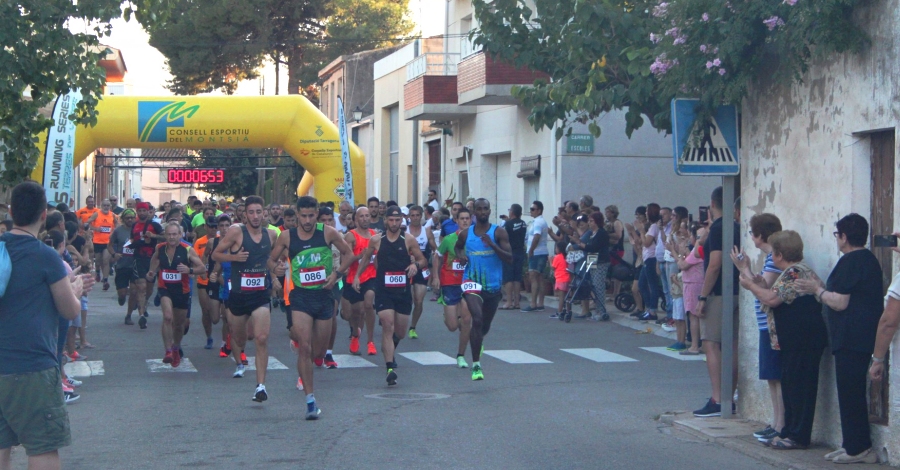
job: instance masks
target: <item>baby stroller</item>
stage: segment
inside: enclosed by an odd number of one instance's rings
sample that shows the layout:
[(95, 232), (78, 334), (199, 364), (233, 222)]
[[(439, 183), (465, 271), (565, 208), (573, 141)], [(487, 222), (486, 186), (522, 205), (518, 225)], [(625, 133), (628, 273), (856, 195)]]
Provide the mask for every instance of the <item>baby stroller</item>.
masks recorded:
[[(582, 263), (579, 263), (582, 267), (572, 272), (572, 280), (570, 281), (569, 288), (563, 300), (562, 310), (559, 317), (560, 321), (570, 322), (572, 318), (572, 304), (578, 297), (579, 292), (585, 292), (581, 289), (587, 290), (586, 298), (591, 298), (592, 286), (591, 274), (590, 271), (596, 261), (596, 257), (592, 256)], [(609, 319), (607, 314), (604, 320)]]
[(618, 263), (610, 267), (609, 274), (609, 278), (620, 281), (621, 283), (620, 293), (615, 297), (614, 302), (616, 308), (623, 312), (628, 313), (632, 312), (636, 306), (636, 301), (631, 291), (632, 283), (637, 281), (638, 271), (632, 264), (628, 263), (614, 252), (610, 253), (611, 259)]

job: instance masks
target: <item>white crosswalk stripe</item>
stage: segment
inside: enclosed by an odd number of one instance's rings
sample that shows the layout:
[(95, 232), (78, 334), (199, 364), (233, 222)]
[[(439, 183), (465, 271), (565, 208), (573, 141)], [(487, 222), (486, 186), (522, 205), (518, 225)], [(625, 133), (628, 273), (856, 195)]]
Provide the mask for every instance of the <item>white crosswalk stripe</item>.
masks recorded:
[(553, 362), (547, 360), (520, 350), (485, 350), (484, 354), (511, 364), (548, 364)]
[(355, 355), (333, 354), (333, 358), (338, 365), (338, 369), (345, 368), (354, 368), (377, 367), (376, 365), (359, 356)]
[(681, 355), (675, 351), (671, 351), (664, 347), (641, 347), (641, 349), (683, 361), (701, 361), (706, 357), (703, 355)]
[(581, 348), (579, 349), (562, 349), (562, 351), (599, 363), (624, 362), (637, 362), (637, 360), (632, 358), (598, 348)]
[(75, 362), (70, 362), (64, 366), (66, 375), (70, 377), (87, 377), (104, 375), (105, 373), (103, 361), (77, 361)]
[(177, 368), (170, 367), (171, 365), (163, 363), (163, 359), (147, 359), (146, 362), (150, 372), (174, 372), (187, 373), (191, 372), (194, 373), (198, 372), (190, 360), (186, 357), (181, 359), (181, 362)]
[(456, 359), (437, 351), (427, 351), (425, 352), (414, 352), (400, 353), (398, 354), (422, 365), (457, 365)]
[[(269, 356), (267, 370), (286, 370), (289, 368), (286, 366), (273, 356)], [(255, 371), (256, 369), (254, 356), (247, 356), (248, 364), (245, 369), (249, 371)]]

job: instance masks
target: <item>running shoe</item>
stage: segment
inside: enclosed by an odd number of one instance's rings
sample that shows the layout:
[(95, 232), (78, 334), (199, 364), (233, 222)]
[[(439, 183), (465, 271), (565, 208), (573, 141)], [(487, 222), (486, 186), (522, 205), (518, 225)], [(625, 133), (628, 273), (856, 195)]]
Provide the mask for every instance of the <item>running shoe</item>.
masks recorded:
[(172, 358), (171, 367), (176, 368), (180, 365), (183, 355), (180, 351), (180, 349), (176, 351), (173, 351)]
[(131, 315), (126, 315), (124, 322), (125, 325), (134, 325), (134, 323), (131, 317)]
[(708, 417), (717, 417), (721, 416), (721, 404), (714, 402), (712, 398), (710, 398), (704, 407), (700, 409), (693, 412), (694, 416), (703, 418)]
[(304, 390), (304, 386), (302, 380), (302, 378), (298, 377), (297, 383), (296, 386), (299, 391), (303, 391)]
[(118, 304), (123, 307), (126, 301), (126, 296), (118, 296)]
[(367, 349), (367, 354), (371, 356), (377, 355), (377, 351), (374, 342), (368, 342)]
[(206, 346), (205, 344), (204, 349), (208, 349), (206, 350), (212, 349), (214, 341), (210, 336), (209, 338), (208, 336)]
[(550, 319), (560, 319), (560, 320), (564, 319), (564, 314), (560, 312), (557, 312), (550, 315), (549, 316)]
[(299, 350), (299, 345), (296, 341), (292, 340), (290, 340), (290, 347), (291, 351), (295, 354), (298, 354)]
[(162, 362), (165, 364), (172, 364), (174, 360), (174, 358), (173, 351), (169, 350), (167, 350), (164, 357)]
[[(109, 284), (108, 279), (103, 279), (103, 291), (108, 291), (110, 287), (110, 282)], [(121, 302), (120, 305), (122, 305)]]
[(484, 380), (484, 375), (481, 366), (477, 364), (473, 366), (472, 371), (472, 380), (475, 381), (480, 380)]
[(245, 366), (242, 364), (238, 364), (235, 371), (233, 375), (233, 378), (242, 378), (244, 375), (245, 370)]
[(325, 367), (328, 369), (334, 369), (338, 368), (338, 365), (331, 354), (326, 354), (324, 361)]
[(661, 325), (661, 329), (664, 331), (668, 332), (672, 332), (676, 331), (677, 328), (673, 325), (666, 323), (665, 323)]
[(519, 311), (527, 313), (539, 310), (537, 308), (533, 308), (529, 306), (525, 306), (527, 307), (521, 307)]
[(360, 354), (359, 349), (360, 347), (359, 342), (359, 338), (357, 337), (351, 337), (350, 341), (349, 352), (354, 355), (358, 355)]
[(458, 355), (457, 358), (457, 364), (459, 368), (463, 369), (468, 368), (468, 365), (463, 355)]
[(226, 358), (230, 356), (231, 352), (231, 350), (226, 350), (225, 346), (221, 346), (220, 348), (219, 355), (220, 358)]
[(71, 378), (72, 377), (68, 377), (62, 382), (65, 384), (71, 387), (77, 387), (81, 386), (84, 382)]
[(408, 337), (411, 339), (416, 339), (419, 337), (418, 336), (414, 327), (411, 327), (408, 332)]
[(65, 404), (69, 405), (67, 404), (73, 403), (79, 399), (80, 397), (81, 396), (73, 391), (66, 391), (65, 393), (64, 391), (64, 396)]
[(644, 314), (639, 317), (639, 320), (644, 323), (651, 321), (655, 321), (659, 318), (656, 314), (648, 312), (645, 312)]
[(308, 402), (307, 405), (306, 420), (317, 420), (322, 411), (317, 407), (315, 401), (312, 402)]
[(145, 311), (140, 317), (138, 322), (140, 329), (146, 329), (147, 327), (147, 319), (148, 315)]
[(760, 434), (760, 432), (754, 433), (754, 437), (760, 442), (764, 442), (768, 440), (773, 439), (781, 434), (770, 427), (767, 427), (767, 431)]
[(242, 365), (246, 366), (249, 365), (247, 358), (247, 357), (244, 351), (242, 351), (240, 355), (240, 358)]
[(397, 381), (398, 377), (393, 368), (388, 368), (387, 371), (387, 375), (386, 379), (387, 383), (389, 386), (393, 386), (397, 384)]
[(161, 302), (161, 298), (158, 292), (154, 298), (153, 303), (155, 307), (160, 307)]
[(260, 403), (266, 401), (268, 397), (265, 386), (262, 384), (258, 384), (252, 400)]
[(667, 350), (672, 351), (679, 352), (687, 349), (687, 347), (685, 343), (681, 342), (677, 342), (673, 344), (666, 348)]
[(324, 358), (314, 358), (314, 360), (313, 361), (316, 367), (320, 367), (320, 368), (324, 366)]

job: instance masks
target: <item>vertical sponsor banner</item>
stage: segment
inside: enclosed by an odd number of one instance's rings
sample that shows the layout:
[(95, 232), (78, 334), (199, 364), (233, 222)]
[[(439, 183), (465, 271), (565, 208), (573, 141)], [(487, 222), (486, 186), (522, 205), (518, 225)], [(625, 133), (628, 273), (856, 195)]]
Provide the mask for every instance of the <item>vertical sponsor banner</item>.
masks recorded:
[(57, 98), (52, 114), (53, 124), (47, 134), (47, 144), (44, 157), (43, 178), (43, 183), (48, 201), (52, 203), (69, 203), (74, 181), (74, 158), (76, 125), (68, 118), (82, 98), (80, 91), (72, 90)]
[(343, 189), (343, 199), (351, 203), (352, 206), (355, 207), (352, 172), (350, 157), (350, 149), (347, 135), (344, 108), (342, 98), (338, 95), (338, 124), (344, 174)]

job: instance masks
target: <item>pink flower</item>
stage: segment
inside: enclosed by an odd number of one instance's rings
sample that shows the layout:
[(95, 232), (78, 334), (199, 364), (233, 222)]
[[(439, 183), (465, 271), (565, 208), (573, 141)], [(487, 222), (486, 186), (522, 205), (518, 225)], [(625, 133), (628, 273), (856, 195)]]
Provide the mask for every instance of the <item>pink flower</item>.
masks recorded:
[(707, 47), (704, 43), (704, 45), (701, 45), (700, 48), (701, 52), (705, 52), (704, 53), (707, 51)]
[[(709, 21), (709, 17), (708, 13), (703, 13), (701, 17), (702, 21), (707, 22)], [(795, 1), (797, 0), (793, 0)]]
[(652, 13), (654, 17), (662, 17), (667, 15), (667, 9), (669, 5), (667, 2), (663, 2), (653, 8), (653, 12)]
[(718, 67), (721, 65), (721, 62), (719, 58), (715, 58), (712, 62), (712, 65)]
[(655, 75), (662, 75), (666, 73), (670, 68), (678, 64), (678, 60), (667, 60), (665, 52), (658, 56), (654, 62), (650, 67), (650, 71)]
[(714, 65), (713, 62), (709, 61), (706, 62), (706, 68), (708, 69), (710, 69), (715, 66)]
[(726, 70), (724, 68), (720, 68), (718, 73), (719, 73), (720, 76), (724, 76), (726, 74)]
[(668, 36), (672, 36), (670, 37), (677, 38), (679, 35), (679, 29), (678, 27), (674, 27), (669, 29), (664, 33)]
[(675, 39), (673, 42), (674, 45), (680, 45), (685, 43), (687, 41), (686, 40), (685, 36), (680, 36), (676, 38)]
[(719, 50), (719, 48), (717, 47), (713, 49), (712, 53), (714, 54), (718, 54)]
[(662, 36), (661, 35), (657, 35), (653, 33), (650, 33), (650, 39), (652, 43), (656, 44), (660, 42), (662, 38)]
[(763, 23), (767, 26), (770, 31), (774, 30), (777, 26), (781, 26), (785, 24), (781, 18), (777, 16), (773, 16), (763, 21)]
[(783, 3), (788, 5), (793, 6), (797, 3), (798, 0), (784, 0)]

